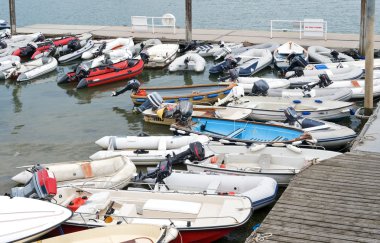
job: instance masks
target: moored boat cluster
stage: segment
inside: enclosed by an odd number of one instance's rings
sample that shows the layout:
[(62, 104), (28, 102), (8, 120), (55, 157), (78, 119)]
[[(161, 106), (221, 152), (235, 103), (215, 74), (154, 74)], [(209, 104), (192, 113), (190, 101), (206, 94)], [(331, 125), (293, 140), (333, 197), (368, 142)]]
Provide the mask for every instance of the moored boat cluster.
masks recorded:
[[(198, 42), (165, 44), (155, 38), (135, 44), (133, 38), (119, 38), (111, 40), (92, 40), (92, 34), (86, 34), (47, 39), (40, 33), (22, 36), (13, 36), (4, 31), (0, 53), (0, 79), (15, 79), (19, 82), (31, 80), (56, 70), (58, 65), (82, 60), (72, 70), (58, 78), (57, 84), (77, 83), (76, 88), (88, 88), (120, 81), (128, 81), (123, 89), (116, 90), (109, 95), (118, 96), (130, 90), (135, 112), (142, 115), (145, 122), (158, 124), (173, 132), (174, 136), (117, 136), (107, 135), (94, 142), (102, 148), (90, 156), (89, 160), (32, 165), (11, 178), (22, 186), (12, 188), (9, 196), (0, 197), (2, 202), (12, 213), (11, 221), (23, 226), (16, 232), (14, 224), (4, 225), (6, 234), (0, 234), (0, 241), (31, 240), (58, 228), (65, 233), (77, 232), (76, 240), (93, 238), (101, 243), (111, 234), (123, 241), (146, 237), (152, 242), (210, 242), (218, 239), (247, 222), (254, 212), (275, 202), (278, 188), (286, 186), (294, 176), (315, 163), (339, 155), (357, 135), (351, 128), (331, 122), (354, 114), (354, 104), (349, 100), (364, 97), (364, 62), (339, 52), (318, 46), (312, 46), (306, 49), (293, 42), (253, 45), (245, 43), (225, 43), (211, 44)], [(171, 72), (207, 72), (206, 60), (212, 58), (217, 62), (208, 69), (210, 75), (219, 75), (219, 82), (184, 86), (146, 87), (138, 79), (144, 68), (167, 68)], [(277, 70), (279, 78), (251, 77), (270, 65)], [(374, 72), (374, 95), (380, 95), (380, 73)], [(74, 236), (66, 235), (45, 241), (73, 241)], [(157, 165), (141, 173), (135, 166)], [(188, 170), (177, 170), (179, 164), (185, 165)], [(79, 232), (93, 227), (92, 233)], [(376, 60), (374, 65), (379, 66), (380, 61)]]

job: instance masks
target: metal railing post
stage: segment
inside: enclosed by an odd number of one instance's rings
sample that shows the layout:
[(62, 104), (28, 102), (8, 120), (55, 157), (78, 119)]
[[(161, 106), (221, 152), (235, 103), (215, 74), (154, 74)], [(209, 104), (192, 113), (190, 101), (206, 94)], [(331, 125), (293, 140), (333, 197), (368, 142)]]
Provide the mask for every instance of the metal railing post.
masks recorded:
[(273, 36), (272, 30), (272, 27), (273, 23), (272, 25), (272, 20), (270, 20), (270, 30), (271, 28), (270, 35), (271, 40)]
[(300, 34), (299, 38), (301, 41), (302, 35), (302, 21), (299, 21), (299, 36)]

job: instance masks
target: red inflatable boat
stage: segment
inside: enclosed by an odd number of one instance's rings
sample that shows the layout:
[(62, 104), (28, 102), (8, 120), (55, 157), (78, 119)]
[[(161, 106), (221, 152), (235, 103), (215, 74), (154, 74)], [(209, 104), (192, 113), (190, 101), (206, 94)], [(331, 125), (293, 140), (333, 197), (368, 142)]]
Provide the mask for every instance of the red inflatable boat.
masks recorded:
[(53, 44), (56, 46), (61, 46), (66, 45), (72, 40), (77, 39), (76, 37), (68, 36), (67, 37), (63, 37), (45, 40), (44, 42), (31, 43), (27, 44), (27, 46), (16, 49), (12, 54), (12, 55), (19, 56), (22, 58), (28, 58), (33, 59), (38, 55), (48, 50)]
[(79, 81), (77, 88), (91, 87), (109, 83), (131, 78), (136, 76), (142, 73), (144, 64), (143, 60), (139, 59), (130, 59), (114, 64), (110, 64), (106, 66), (104, 65), (100, 67), (92, 68), (88, 69), (85, 65), (79, 65), (75, 71), (68, 73), (62, 77), (58, 80), (58, 84), (60, 84)]

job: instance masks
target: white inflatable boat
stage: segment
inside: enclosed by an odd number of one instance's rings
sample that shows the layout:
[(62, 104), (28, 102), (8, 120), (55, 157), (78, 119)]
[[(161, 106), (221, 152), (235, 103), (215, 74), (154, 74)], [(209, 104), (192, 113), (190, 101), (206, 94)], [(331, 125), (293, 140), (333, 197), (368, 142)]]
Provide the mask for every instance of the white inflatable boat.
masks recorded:
[[(156, 68), (154, 67), (160, 68), (164, 67), (170, 64), (176, 57), (179, 46), (178, 44), (158, 44), (160, 45), (155, 45), (151, 47), (146, 50), (147, 57), (149, 61), (143, 65), (145, 66), (144, 67)], [(143, 53), (139, 54), (143, 56)]]
[(134, 44), (133, 39), (131, 38), (118, 38), (114, 40), (109, 42), (106, 42), (105, 47), (102, 45), (94, 49), (87, 51), (82, 54), (82, 59), (89, 59), (93, 58), (97, 56), (99, 52), (112, 50), (118, 48), (118, 47), (122, 47), (125, 49), (130, 50), (133, 48)]
[[(88, 161), (80, 161), (64, 162), (42, 165), (55, 175), (55, 177), (59, 186), (70, 185), (89, 188), (110, 188), (121, 189), (126, 186), (135, 175), (136, 171), (136, 167), (130, 160), (130, 159), (124, 156), (116, 156), (114, 157), (100, 160)], [(11, 178), (12, 180), (18, 183), (25, 184), (32, 178), (32, 174), (30, 168), (28, 168)]]
[(292, 54), (292, 55), (301, 56), (304, 60), (308, 61), (308, 53), (303, 47), (298, 44), (291, 41), (285, 43), (280, 46), (273, 52), (274, 64), (275, 67), (282, 70), (286, 69), (289, 65), (289, 61), (288, 57)]
[(200, 72), (204, 71), (206, 63), (205, 59), (203, 57), (196, 53), (187, 53), (177, 58), (168, 66), (169, 71), (173, 72), (181, 70), (182, 71), (186, 70)]
[(341, 62), (339, 61), (346, 62), (350, 62), (355, 60), (352, 57), (340, 52), (321, 46), (310, 46), (309, 48), (308, 46), (309, 59), (316, 62), (320, 63), (324, 63)]

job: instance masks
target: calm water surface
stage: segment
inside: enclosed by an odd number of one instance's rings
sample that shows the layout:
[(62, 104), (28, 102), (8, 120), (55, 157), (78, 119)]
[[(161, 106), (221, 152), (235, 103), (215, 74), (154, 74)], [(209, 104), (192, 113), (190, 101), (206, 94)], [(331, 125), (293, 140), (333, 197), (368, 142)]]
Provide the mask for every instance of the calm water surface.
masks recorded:
[[(325, 19), (328, 23), (328, 31), (339, 33), (360, 33), (360, 0), (323, 0), (315, 1), (293, 0), (256, 0), (252, 1), (240, 0), (220, 0), (216, 1), (206, 0), (192, 0), (193, 28), (224, 29), (251, 29), (270, 30), (270, 19), (301, 20), (308, 18)], [(176, 18), (178, 26), (184, 27), (185, 13), (185, 0), (105, 0), (38, 0), (36, 1), (16, 1), (17, 26), (23, 26), (33, 24), (78, 24), (101, 25), (131, 25), (130, 17), (135, 15), (152, 16), (161, 16), (166, 13), (172, 13)], [(8, 0), (0, 0), (0, 19), (8, 19)], [(375, 14), (378, 19), (380, 11), (380, 4), (376, 4)], [(376, 32), (380, 34), (380, 26), (376, 25)]]
[[(54, 72), (31, 82), (17, 84), (13, 81), (0, 81), (0, 193), (9, 192), (10, 188), (16, 185), (9, 179), (19, 171), (18, 167), (38, 163), (47, 163), (74, 160), (83, 160), (100, 149), (93, 142), (106, 135), (136, 135), (142, 131), (152, 134), (171, 134), (166, 127), (143, 123), (142, 116), (131, 113), (133, 105), (128, 94), (112, 97), (111, 92), (126, 85), (126, 81), (84, 90), (76, 90), (74, 85), (58, 86), (56, 82), (57, 76), (69, 70), (70, 66), (59, 67), (59, 72)], [(269, 30), (269, 19), (286, 19), (323, 18), (329, 22), (329, 31), (355, 33), (359, 32), (359, 23), (360, 1), (355, 0), (341, 1), (322, 0), (318, 1), (201, 1), (193, 0), (193, 28), (258, 29)], [(177, 17), (177, 25), (184, 27), (184, 1), (112, 0), (106, 1), (40, 0), (38, 1), (16, 1), (17, 21), (18, 26), (41, 23), (113, 25), (130, 25), (130, 15), (160, 16), (168, 11)], [(208, 59), (205, 73), (200, 74), (183, 72), (171, 74), (166, 70), (145, 70), (138, 78), (144, 85), (151, 86), (201, 84), (215, 82), (217, 77), (209, 77), (207, 70), (214, 62)], [(255, 213), (249, 223), (241, 227), (222, 240), (226, 242), (242, 242), (251, 231), (251, 227), (257, 223), (261, 222), (270, 209), (266, 208)], [(339, 122), (356, 130), (360, 129), (360, 121), (352, 117)], [(8, 17), (8, 0), (0, 0), (0, 19)], [(273, 77), (271, 70), (267, 69), (260, 73), (259, 76)], [(376, 13), (380, 12), (377, 4)]]

